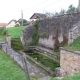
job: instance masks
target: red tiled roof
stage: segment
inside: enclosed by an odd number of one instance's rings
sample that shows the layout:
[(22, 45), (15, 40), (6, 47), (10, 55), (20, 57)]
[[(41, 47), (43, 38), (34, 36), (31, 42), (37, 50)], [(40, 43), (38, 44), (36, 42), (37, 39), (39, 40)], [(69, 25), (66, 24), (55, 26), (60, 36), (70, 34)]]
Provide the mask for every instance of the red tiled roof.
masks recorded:
[(7, 25), (7, 23), (0, 23), (0, 27), (6, 27)]

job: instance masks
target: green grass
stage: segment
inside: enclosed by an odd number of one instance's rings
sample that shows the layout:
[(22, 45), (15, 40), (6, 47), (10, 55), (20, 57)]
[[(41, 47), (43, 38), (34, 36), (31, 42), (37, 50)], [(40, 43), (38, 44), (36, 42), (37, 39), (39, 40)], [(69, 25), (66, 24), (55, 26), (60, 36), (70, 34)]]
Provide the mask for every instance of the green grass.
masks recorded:
[(76, 38), (78, 39), (75, 39), (73, 43), (67, 46), (65, 46), (66, 49), (75, 51), (80, 50), (80, 37)]
[(0, 42), (5, 42), (6, 41), (5, 32), (6, 34), (6, 29), (7, 28), (3, 27), (1, 28), (0, 29)]
[(5, 42), (6, 41), (6, 37), (4, 35), (0, 35), (0, 42)]
[(11, 38), (20, 38), (21, 34), (22, 36), (22, 30), (26, 27), (22, 26), (19, 26), (21, 27), (15, 27), (7, 28), (9, 36), (10, 34), (11, 36)]
[[(23, 70), (11, 59), (5, 54), (4, 53), (0, 48), (0, 80), (26, 80), (26, 76)], [(37, 80), (35, 78), (31, 78), (31, 80)]]
[[(61, 79), (59, 80), (80, 80), (80, 73), (78, 73), (73, 76)], [(60, 79), (54, 78), (50, 78), (50, 80), (58, 80)]]
[(5, 54), (4, 53), (1, 49), (0, 51), (0, 80), (26, 80), (26, 78), (25, 74), (19, 66), (14, 62)]
[(20, 38), (12, 38), (11, 41), (11, 47), (16, 51), (22, 50), (23, 48), (23, 46), (20, 40)]

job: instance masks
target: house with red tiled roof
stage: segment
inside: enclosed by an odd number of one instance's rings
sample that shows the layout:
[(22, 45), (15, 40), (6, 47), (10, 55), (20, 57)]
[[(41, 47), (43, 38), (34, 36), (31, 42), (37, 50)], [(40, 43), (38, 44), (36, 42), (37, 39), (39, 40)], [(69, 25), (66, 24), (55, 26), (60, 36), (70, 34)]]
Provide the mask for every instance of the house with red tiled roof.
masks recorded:
[(0, 27), (6, 27), (7, 25), (7, 23), (0, 23)]

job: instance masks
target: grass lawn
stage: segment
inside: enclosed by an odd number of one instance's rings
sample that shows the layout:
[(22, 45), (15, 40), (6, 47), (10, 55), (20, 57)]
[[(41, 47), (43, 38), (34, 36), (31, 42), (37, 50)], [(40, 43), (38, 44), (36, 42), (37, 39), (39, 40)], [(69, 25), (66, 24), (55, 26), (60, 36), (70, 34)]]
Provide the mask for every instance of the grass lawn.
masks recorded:
[[(26, 80), (26, 77), (24, 71), (13, 61), (11, 60), (13, 59), (11, 59), (5, 54), (4, 53), (0, 48), (0, 80)], [(35, 80), (33, 77), (31, 80)]]
[[(75, 74), (74, 76), (61, 79), (59, 80), (80, 80), (80, 73)], [(52, 80), (58, 80), (60, 79), (54, 78), (49, 79)]]
[(66, 49), (76, 51), (80, 51), (80, 37), (76, 38), (78, 39), (75, 39), (73, 43), (67, 46), (65, 46)]
[(22, 26), (19, 26), (21, 27), (15, 27), (7, 28), (9, 36), (10, 34), (11, 36), (11, 38), (20, 38), (21, 34), (22, 36), (22, 30), (26, 27)]

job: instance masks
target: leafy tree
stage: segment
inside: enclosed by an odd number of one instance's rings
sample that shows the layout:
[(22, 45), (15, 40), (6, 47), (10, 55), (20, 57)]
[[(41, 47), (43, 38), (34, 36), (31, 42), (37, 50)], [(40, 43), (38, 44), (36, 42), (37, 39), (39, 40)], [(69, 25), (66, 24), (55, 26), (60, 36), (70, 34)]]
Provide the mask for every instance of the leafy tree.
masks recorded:
[(60, 14), (57, 12), (56, 11), (54, 15), (57, 16)]
[[(23, 19), (23, 25), (24, 27), (27, 23), (27, 20), (25, 19)], [(19, 20), (20, 26), (22, 23), (22, 19)]]
[(80, 9), (77, 7), (75, 11), (78, 12), (80, 12)]
[(68, 13), (68, 14), (76, 12), (76, 8), (72, 5), (70, 5), (66, 13)]
[(61, 15), (65, 14), (66, 12), (67, 11), (63, 9), (58, 13)]

